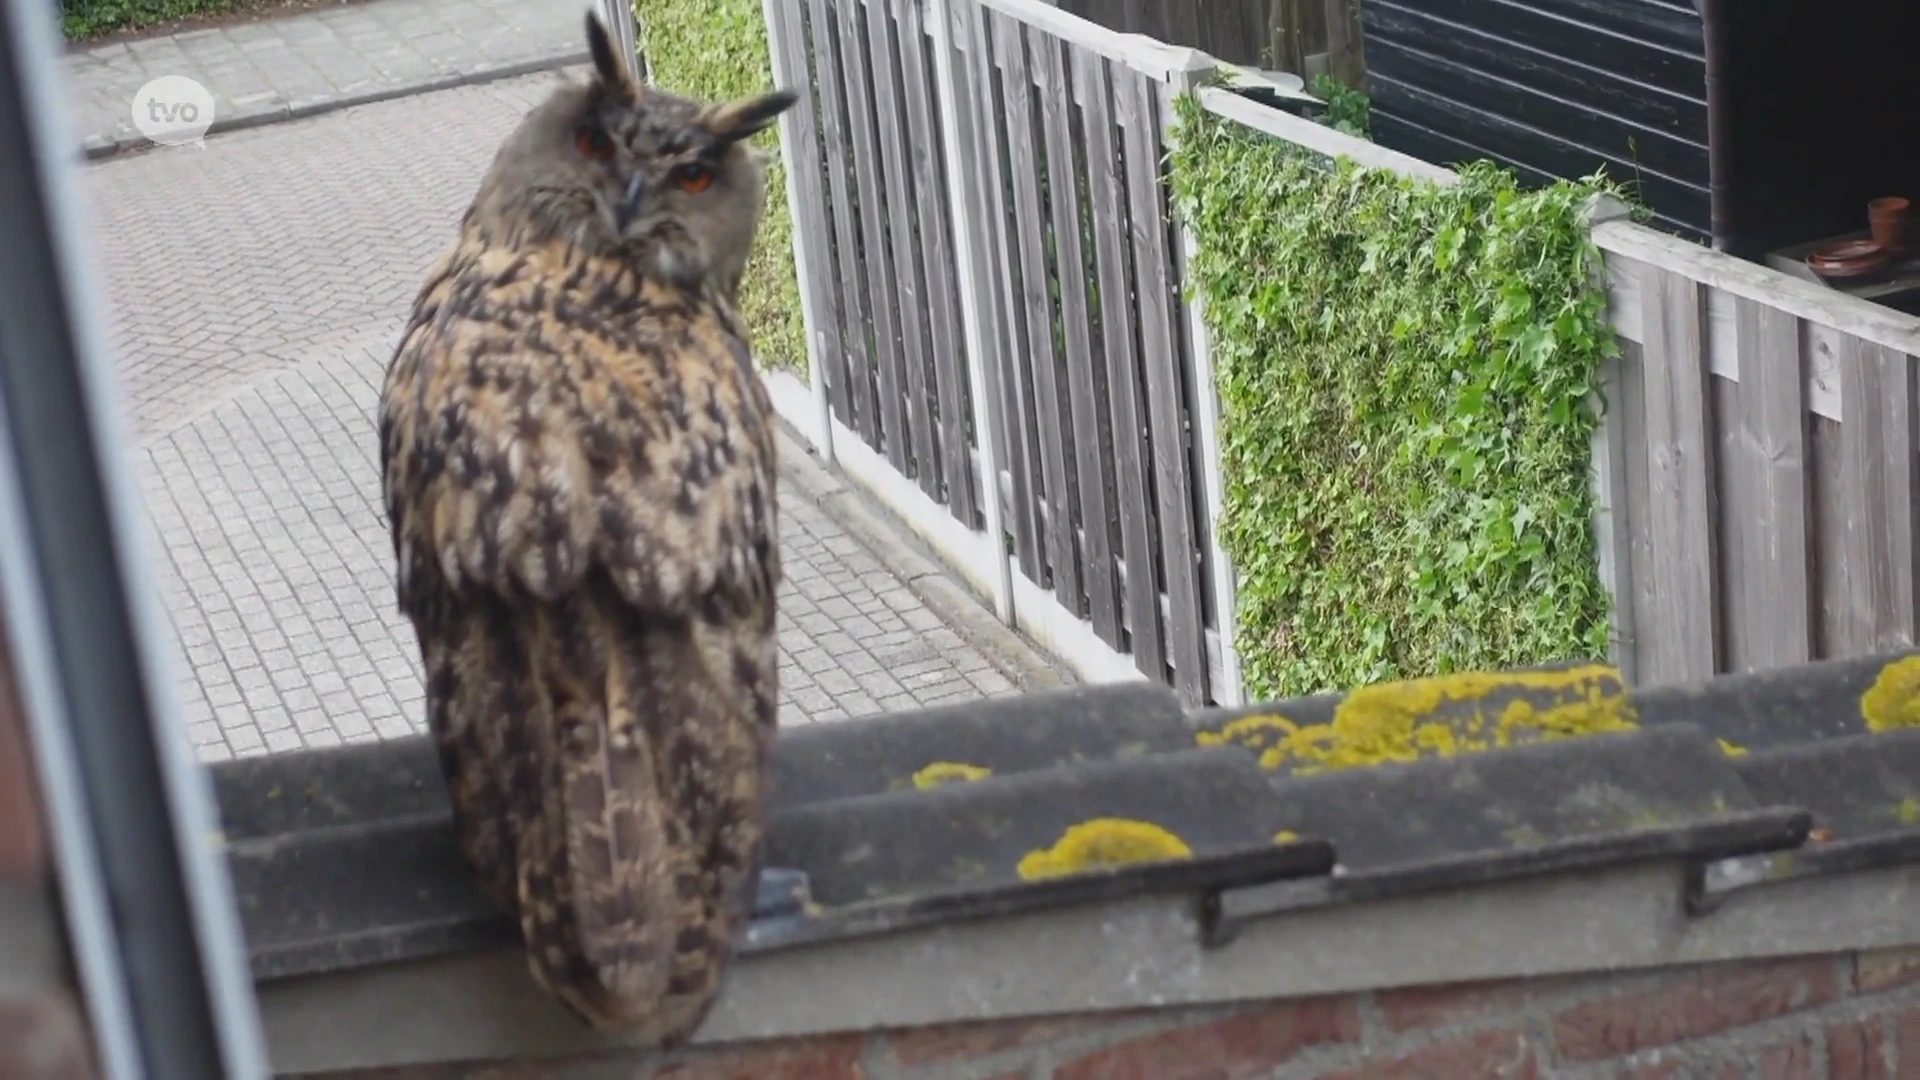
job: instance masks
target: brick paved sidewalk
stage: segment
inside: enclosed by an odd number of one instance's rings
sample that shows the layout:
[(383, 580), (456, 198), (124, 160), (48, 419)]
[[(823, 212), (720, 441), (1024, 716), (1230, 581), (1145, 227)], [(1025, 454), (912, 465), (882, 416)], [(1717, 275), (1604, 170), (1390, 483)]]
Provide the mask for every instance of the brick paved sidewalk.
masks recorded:
[[(293, 368), (235, 394), (195, 420), (147, 442), (137, 459), (153, 525), (167, 560), (165, 588), (182, 647), (184, 708), (196, 747), (209, 760), (405, 734), (421, 729), (423, 689), (413, 632), (393, 604), (391, 547), (381, 519), (373, 412), (390, 345), (384, 340)], [(783, 493), (782, 723), (790, 725), (1011, 692), (1017, 687), (982, 651), (927, 607), (865, 547), (789, 485)]]
[[(199, 751), (211, 759), (418, 731), (422, 689), (411, 631), (393, 605), (390, 544), (380, 517), (373, 417), (377, 386), (422, 273), (448, 241), (499, 139), (560, 77), (548, 73), (389, 101), (211, 139), (205, 150), (167, 148), (92, 165), (85, 173), (97, 252), (113, 310), (110, 343), (120, 363), (123, 395), (143, 438), (135, 453), (156, 537), (165, 597), (178, 630), (183, 700)], [(916, 594), (958, 595), (918, 577), (910, 589), (842, 515), (822, 512), (799, 483), (783, 485), (782, 718), (787, 725), (1014, 691), (1060, 678), (1037, 654), (1017, 648), (979, 604), (931, 607)]]
[(372, 0), (362, 3), (281, 18), (184, 32), (75, 50), (67, 58), (79, 142), (93, 158), (151, 144), (132, 125), (131, 104), (141, 85), (163, 75), (185, 75), (207, 86), (216, 101), (215, 133), (433, 89), (549, 69), (586, 59), (582, 27), (586, 4), (578, 0)]

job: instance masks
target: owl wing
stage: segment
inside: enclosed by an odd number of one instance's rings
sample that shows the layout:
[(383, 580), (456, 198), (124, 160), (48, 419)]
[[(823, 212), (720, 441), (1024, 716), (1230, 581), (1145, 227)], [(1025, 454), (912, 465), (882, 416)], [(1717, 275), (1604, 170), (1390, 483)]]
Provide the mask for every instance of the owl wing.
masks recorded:
[(389, 370), (380, 416), (385, 490), (403, 575), (414, 546), (423, 546), (449, 587), (554, 600), (572, 591), (590, 572), (603, 571), (628, 604), (664, 615), (683, 615), (715, 596), (748, 603), (771, 597), (777, 574), (773, 497), (775, 457), (766, 392), (754, 375), (750, 353), (729, 312), (646, 281), (617, 264), (576, 266), (554, 282), (519, 257), (498, 253), (477, 256), (464, 272), (424, 292)]

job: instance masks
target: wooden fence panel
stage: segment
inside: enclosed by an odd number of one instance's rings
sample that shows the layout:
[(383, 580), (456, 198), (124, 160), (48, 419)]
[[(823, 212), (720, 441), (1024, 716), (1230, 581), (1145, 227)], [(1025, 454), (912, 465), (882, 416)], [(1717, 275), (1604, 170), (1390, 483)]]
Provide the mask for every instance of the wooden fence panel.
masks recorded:
[[(812, 180), (795, 219), (809, 240), (808, 285), (827, 408), (880, 457), (853, 456), (849, 468), (883, 468), (919, 484), (914, 494), (892, 484), (890, 499), (934, 499), (970, 529), (1003, 516), (1006, 535), (991, 537), (989, 551), (1011, 550), (1013, 614), (1098, 651), (1102, 643), (1195, 706), (1210, 701), (1212, 578), (1199, 550), (1202, 477), (1190, 433), (1192, 331), (1183, 304), (1162, 166), (1165, 82), (1189, 73), (1160, 49), (1024, 0), (807, 0), (794, 21), (812, 25), (811, 43), (791, 40), (783, 12), (770, 16), (783, 59), (803, 54), (819, 112), (788, 152)], [(963, 551), (969, 544), (948, 531), (934, 542)], [(956, 86), (933, 85), (951, 59)], [(964, 206), (969, 226), (956, 236), (955, 214)], [(949, 28), (931, 23), (936, 10), (952, 18)]]
[(978, 300), (995, 314), (997, 354), (986, 367), (994, 391), (998, 428), (994, 435), (1003, 449), (1008, 477), (1004, 495), (999, 478), (992, 478), (990, 495), (1007, 503), (1015, 559), (1021, 573), (1037, 583), (1042, 579), (1044, 561), (1035, 458), (1025, 403), (1031, 399), (1019, 369), (1025, 346), (1022, 334), (1019, 265), (1011, 255), (1017, 248), (1011, 218), (1009, 147), (999, 121), (1006, 111), (994, 41), (999, 36), (988, 11), (975, 0), (956, 0), (966, 13), (970, 40), (969, 57), (975, 103), (971, 121), (981, 174), (978, 178), (988, 231), (982, 238), (994, 283), (989, 295)]
[(895, 301), (894, 268), (887, 238), (885, 179), (879, 149), (875, 86), (863, 33), (863, 15), (869, 4), (880, 0), (840, 0), (840, 40), (858, 195), (869, 306), (872, 318), (874, 347), (872, 354), (877, 379), (880, 440), (872, 446), (884, 452), (895, 470), (910, 477), (902, 371), (902, 338)]
[(973, 362), (961, 339), (957, 260), (947, 206), (954, 194), (945, 182), (947, 164), (942, 151), (941, 124), (951, 120), (939, 114), (929, 51), (936, 46), (927, 36), (922, 0), (895, 0), (901, 47), (901, 80), (906, 106), (909, 150), (912, 156), (912, 202), (917, 219), (915, 233), (919, 257), (917, 284), (927, 310), (928, 349), (933, 381), (931, 415), (937, 430), (932, 460), (943, 490), (935, 496), (969, 529), (979, 528), (973, 464), (968, 436), (968, 365)]
[(1626, 476), (1612, 497), (1624, 500), (1630, 567), (1619, 587), (1631, 590), (1636, 682), (1661, 683), (1909, 648), (1920, 635), (1920, 402), (1920, 323), (1853, 298), (1621, 222), (1595, 228), (1607, 260), (1612, 321), (1626, 343), (1613, 398), (1642, 410), (1623, 419)]
[(904, 114), (898, 82), (899, 42), (895, 34), (889, 0), (862, 0), (866, 18), (867, 70), (879, 155), (880, 191), (875, 193), (887, 237), (887, 278), (892, 289), (876, 296), (876, 305), (887, 308), (898, 346), (881, 372), (882, 391), (890, 396), (881, 413), (890, 426), (886, 441), (889, 459), (904, 475), (917, 480), (923, 492), (937, 499), (939, 490), (926, 388), (926, 310), (917, 291), (913, 228), (914, 207), (909, 195), (909, 166), (904, 141)]
[(1041, 133), (1024, 26), (996, 11), (993, 15), (996, 57), (1002, 68), (1006, 105), (1002, 115), (1011, 156), (1014, 219), (1020, 273), (1024, 348), (1016, 357), (1033, 392), (1021, 411), (1031, 413), (1042, 466), (1046, 575), (1034, 578), (1038, 585), (1051, 586), (1061, 604), (1078, 617), (1081, 607), (1078, 569), (1073, 540), (1074, 518), (1069, 467), (1071, 448), (1062, 418), (1056, 327), (1050, 290), (1055, 277), (1047, 252), (1044, 194), (1038, 176)]
[(1111, 418), (1115, 504), (1124, 570), (1122, 595), (1129, 647), (1138, 669), (1157, 681), (1164, 681), (1167, 659), (1154, 567), (1157, 560), (1158, 517), (1151, 496), (1150, 462), (1145, 452), (1149, 432), (1139, 374), (1138, 326), (1131, 282), (1128, 170), (1121, 158), (1123, 148), (1116, 139), (1115, 81), (1109, 61), (1077, 49), (1070, 55), (1077, 95), (1085, 116), (1092, 234), (1100, 303), (1101, 351)]
[(1102, 642), (1119, 647), (1119, 618), (1108, 494), (1112, 457), (1101, 450), (1105, 402), (1095, 382), (1096, 361), (1090, 311), (1091, 299), (1085, 231), (1085, 154), (1076, 135), (1079, 111), (1059, 42), (1037, 33), (1032, 40), (1046, 116), (1046, 156), (1064, 343), (1063, 360), (1069, 412), (1062, 422), (1073, 433), (1079, 546), (1087, 614)]
[(1911, 645), (1915, 639), (1915, 558), (1913, 524), (1915, 453), (1912, 423), (1913, 393), (1912, 363), (1906, 355), (1849, 336), (1842, 353), (1841, 374), (1843, 419), (1841, 423), (1842, 491), (1847, 510), (1844, 540), (1848, 577), (1845, 638), (1857, 652), (1889, 651)]
[(1138, 306), (1155, 487), (1158, 500), (1162, 565), (1169, 607), (1167, 627), (1174, 687), (1188, 706), (1204, 702), (1208, 669), (1205, 645), (1192, 479), (1182, 378), (1181, 327), (1176, 318), (1179, 303), (1172, 278), (1173, 261), (1161, 175), (1162, 135), (1156, 83), (1131, 72), (1114, 85), (1125, 140)]
[[(1000, 548), (1015, 542), (1017, 523), (1002, 482), (1010, 452), (1001, 419), (1000, 356), (1007, 344), (1000, 265), (995, 257), (997, 204), (988, 178), (998, 174), (997, 144), (981, 125), (993, 108), (990, 85), (976, 66), (976, 33), (982, 16), (977, 0), (950, 0), (949, 55), (956, 83), (953, 115), (944, 120), (954, 126), (963, 159), (949, 163), (947, 188), (966, 210), (965, 218), (972, 227), (954, 243), (968, 245), (968, 255), (979, 274), (973, 285), (978, 295), (967, 298), (979, 323), (980, 355), (969, 357), (968, 363), (978, 366), (983, 406), (973, 407), (966, 416), (975, 425), (971, 439), (976, 448), (990, 440), (996, 452), (993, 474), (984, 469), (985, 456), (977, 456), (970, 462), (976, 482), (975, 499), (984, 523), (988, 499), (996, 500), (1002, 533), (991, 541)], [(969, 400), (974, 391), (971, 381), (965, 387)]]
[(1800, 320), (1788, 313), (1742, 297), (1734, 300), (1739, 381), (1715, 380), (1731, 390), (1731, 407), (1722, 413), (1725, 480), (1729, 496), (1721, 505), (1721, 518), (1730, 534), (1721, 544), (1727, 560), (1724, 587), (1729, 597), (1727, 668), (1737, 673), (1805, 663), (1814, 657), (1814, 630), (1808, 522), (1807, 425)]
[(830, 235), (837, 270), (834, 293), (845, 356), (833, 370), (842, 377), (841, 391), (833, 396), (839, 406), (852, 416), (841, 415), (841, 422), (852, 426), (870, 446), (879, 439), (875, 402), (869, 373), (871, 332), (861, 268), (865, 260), (854, 203), (848, 162), (852, 155), (847, 114), (844, 68), (840, 61), (839, 6), (856, 0), (807, 0), (815, 55), (814, 72), (821, 103), (821, 128), (833, 223)]
[(1643, 293), (1643, 318), (1649, 351), (1657, 350), (1658, 368), (1647, 372), (1645, 407), (1651, 473), (1649, 531), (1654, 553), (1651, 606), (1639, 615), (1666, 646), (1652, 652), (1644, 669), (1649, 682), (1678, 682), (1708, 678), (1719, 670), (1718, 652), (1720, 608), (1718, 596), (1717, 545), (1713, 500), (1713, 424), (1704, 338), (1706, 319), (1702, 285), (1676, 272), (1655, 270)]

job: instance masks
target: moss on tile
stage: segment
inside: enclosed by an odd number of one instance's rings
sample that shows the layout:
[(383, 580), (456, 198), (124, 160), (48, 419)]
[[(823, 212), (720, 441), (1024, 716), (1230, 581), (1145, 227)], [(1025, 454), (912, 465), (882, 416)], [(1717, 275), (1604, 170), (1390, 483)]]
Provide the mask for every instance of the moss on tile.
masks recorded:
[(1870, 731), (1881, 732), (1904, 728), (1920, 728), (1920, 656), (1907, 656), (1887, 663), (1870, 688), (1863, 693), (1860, 703), (1861, 713)]
[(992, 769), (966, 763), (938, 761), (928, 765), (913, 774), (912, 783), (916, 789), (927, 790), (943, 784), (972, 782), (984, 779), (992, 775)]
[(1287, 767), (1301, 774), (1475, 752), (1557, 738), (1637, 728), (1635, 710), (1617, 668), (1592, 663), (1562, 669), (1500, 673), (1472, 672), (1372, 685), (1354, 691), (1341, 700), (1330, 723), (1300, 725), (1277, 711), (1239, 718), (1217, 731), (1198, 734), (1201, 745), (1241, 744), (1256, 753), (1264, 769)]
[(1030, 880), (1076, 873), (1097, 867), (1190, 858), (1193, 852), (1179, 836), (1151, 822), (1112, 817), (1089, 820), (1069, 827), (1052, 847), (1032, 850), (1020, 860), (1016, 869), (1021, 879)]

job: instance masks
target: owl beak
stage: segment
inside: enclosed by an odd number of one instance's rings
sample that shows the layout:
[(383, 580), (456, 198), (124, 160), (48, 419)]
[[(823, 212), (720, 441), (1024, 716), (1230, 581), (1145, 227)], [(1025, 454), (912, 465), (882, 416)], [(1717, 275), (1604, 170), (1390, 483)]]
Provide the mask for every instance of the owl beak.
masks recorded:
[(630, 180), (625, 189), (618, 211), (618, 225), (624, 231), (637, 217), (644, 199), (646, 186), (644, 176), (636, 174)]

